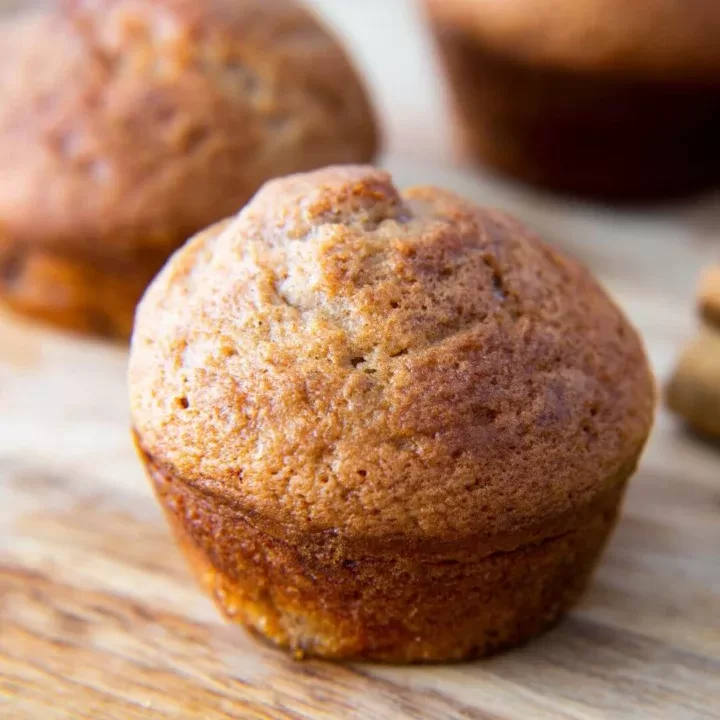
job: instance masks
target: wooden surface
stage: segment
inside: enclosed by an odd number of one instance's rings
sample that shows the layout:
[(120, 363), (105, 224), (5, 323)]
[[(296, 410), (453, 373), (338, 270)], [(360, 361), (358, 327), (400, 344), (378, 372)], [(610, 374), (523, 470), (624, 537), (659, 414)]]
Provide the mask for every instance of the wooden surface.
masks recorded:
[[(625, 512), (591, 589), (577, 609), (556, 629), (522, 649), (472, 664), (407, 668), (366, 665), (339, 666), (315, 661), (295, 662), (221, 621), (209, 601), (197, 590), (171, 540), (131, 448), (127, 428), (124, 351), (30, 327), (2, 316), (0, 320), (0, 717), (16, 719), (255, 718), (513, 718), (720, 718), (720, 450), (690, 437), (663, 411), (628, 496)], [(565, 205), (475, 178), (390, 163), (400, 184), (434, 182), (454, 187), (483, 202), (510, 208), (593, 266), (643, 331), (660, 379), (667, 375), (681, 342), (693, 333), (692, 290), (698, 268), (717, 251), (718, 202), (707, 201), (648, 213), (621, 213)]]

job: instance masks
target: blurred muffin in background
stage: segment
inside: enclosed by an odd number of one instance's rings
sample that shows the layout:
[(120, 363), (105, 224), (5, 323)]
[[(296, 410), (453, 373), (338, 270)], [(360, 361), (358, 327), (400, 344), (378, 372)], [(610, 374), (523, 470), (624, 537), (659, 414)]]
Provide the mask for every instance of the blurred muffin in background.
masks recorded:
[(582, 0), (426, 0), (454, 90), (462, 152), (509, 175), (549, 189), (611, 200), (647, 200), (690, 193), (719, 183), (720, 172), (720, 4), (707, 0), (664, 1)]
[(168, 256), (192, 234), (219, 219), (235, 213), (268, 178), (333, 163), (367, 161), (376, 153), (377, 135), (369, 100), (345, 53), (314, 17), (291, 0), (71, 0), (11, 21), (3, 29), (0, 51), (0, 298), (18, 311), (79, 331), (122, 338), (130, 335), (135, 306), (144, 289)]
[(702, 434), (720, 438), (720, 265), (715, 265), (706, 270), (701, 280), (698, 292), (698, 312), (702, 320), (702, 327), (695, 339), (686, 347), (668, 384), (666, 395), (669, 409), (686, 421), (690, 427)]

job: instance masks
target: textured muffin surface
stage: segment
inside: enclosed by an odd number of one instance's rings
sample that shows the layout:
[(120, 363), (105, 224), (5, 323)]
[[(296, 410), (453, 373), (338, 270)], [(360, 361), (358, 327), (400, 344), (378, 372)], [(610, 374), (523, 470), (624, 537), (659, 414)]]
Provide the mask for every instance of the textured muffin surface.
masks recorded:
[(132, 419), (142, 450), (173, 477), (249, 518), (256, 525), (292, 541), (316, 536), (330, 543), (369, 543), (377, 553), (397, 540), (433, 554), (473, 538), (487, 553), (575, 530), (581, 516), (629, 475), (648, 433), (653, 409), (652, 381), (637, 334), (586, 270), (544, 244), (519, 223), (436, 188), (414, 188), (400, 195), (387, 174), (364, 167), (337, 167), (269, 182), (237, 217), (202, 234), (177, 252), (151, 287), (140, 306), (131, 357)]
[(194, 232), (235, 211), (270, 177), (300, 168), (373, 155), (375, 136), (367, 100), (341, 49), (308, 13), (290, 1), (230, 0), (105, 0), (93, 3), (65, 1), (57, 12), (40, 14), (12, 32), (5, 45), (0, 91), (0, 157), (4, 170), (0, 185), (0, 216), (5, 233), (45, 243), (82, 244), (85, 250), (107, 251), (109, 242), (126, 255), (129, 243), (152, 249), (169, 229)]
[(720, 146), (717, 123), (720, 113), (720, 4), (708, 0), (669, 1), (661, 0), (509, 0), (425, 0), (453, 92), (456, 127), (456, 151), (463, 160), (481, 161), (506, 175), (547, 189), (614, 202), (650, 201), (696, 193), (720, 184)]
[[(97, 2), (68, 0), (3, 27), (0, 48), (0, 291), (19, 307), (67, 305), (68, 324), (91, 305), (85, 287), (62, 289), (67, 260), (103, 272), (114, 267), (119, 275), (149, 280), (176, 247), (207, 225), (236, 212), (268, 178), (339, 162), (357, 162), (370, 160), (378, 142), (367, 96), (340, 46), (308, 12), (291, 0), (101, 0)], [(138, 294), (133, 282), (123, 311), (128, 325)], [(94, 273), (79, 270), (64, 282), (83, 285)], [(38, 280), (37, 266), (39, 254), (49, 271)], [(61, 287), (54, 293), (44, 288), (57, 278)]]

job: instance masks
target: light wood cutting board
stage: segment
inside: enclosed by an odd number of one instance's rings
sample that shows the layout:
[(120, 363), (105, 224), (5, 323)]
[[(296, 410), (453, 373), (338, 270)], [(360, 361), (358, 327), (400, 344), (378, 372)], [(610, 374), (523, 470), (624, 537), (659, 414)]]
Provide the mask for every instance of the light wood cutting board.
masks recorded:
[[(622, 519), (587, 597), (559, 627), (523, 648), (479, 663), (411, 668), (294, 661), (223, 622), (194, 584), (170, 538), (131, 447), (127, 427), (124, 349), (60, 335), (0, 315), (0, 718), (131, 720), (138, 718), (452, 718), (517, 720), (551, 718), (720, 718), (720, 451), (688, 435), (662, 410), (640, 469), (631, 487)], [(648, 212), (619, 212), (565, 204), (468, 175), (389, 163), (401, 185), (431, 182), (452, 187), (481, 202), (508, 208), (592, 266), (641, 328), (661, 381), (667, 374), (681, 344), (694, 330), (692, 295), (696, 272), (720, 247), (717, 238), (720, 203), (711, 200)]]

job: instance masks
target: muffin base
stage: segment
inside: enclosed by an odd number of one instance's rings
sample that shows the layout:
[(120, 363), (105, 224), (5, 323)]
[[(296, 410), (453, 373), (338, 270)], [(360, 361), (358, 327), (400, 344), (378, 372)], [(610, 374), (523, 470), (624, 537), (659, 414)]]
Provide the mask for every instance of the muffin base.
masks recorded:
[(685, 195), (720, 184), (720, 135), (717, 128), (720, 115), (720, 84), (649, 80), (612, 74), (542, 68), (517, 62), (483, 47), (461, 30), (439, 26), (436, 33), (454, 94), (463, 155), (491, 165), (503, 173), (547, 189), (615, 201), (645, 201)]
[(145, 289), (162, 265), (154, 260), (147, 268), (141, 264), (100, 263), (96, 260), (67, 256), (40, 249), (0, 241), (0, 301), (18, 313), (62, 328), (86, 334), (121, 340), (129, 339), (132, 330), (135, 308)]
[(552, 625), (576, 600), (584, 588), (615, 523), (625, 484), (623, 477), (576, 529), (543, 541), (464, 562), (440, 556), (435, 559), (419, 558), (411, 547), (391, 558), (362, 555), (349, 546), (331, 560), (299, 544), (291, 544), (258, 529), (251, 519), (175, 477), (143, 455), (153, 486), (178, 542), (199, 579), (226, 617), (299, 657), (307, 656), (402, 663), (449, 661), (475, 658), (522, 643)]

